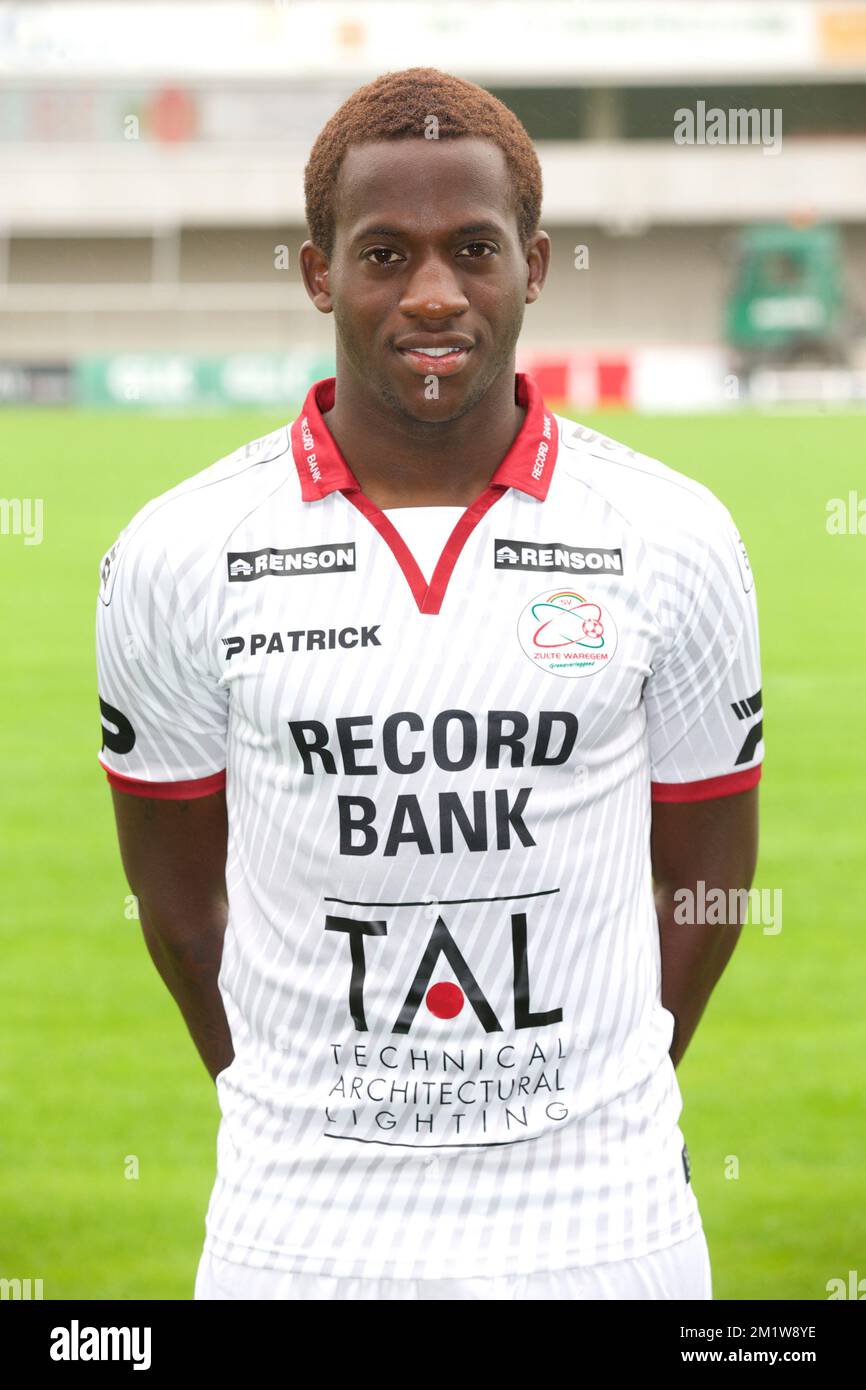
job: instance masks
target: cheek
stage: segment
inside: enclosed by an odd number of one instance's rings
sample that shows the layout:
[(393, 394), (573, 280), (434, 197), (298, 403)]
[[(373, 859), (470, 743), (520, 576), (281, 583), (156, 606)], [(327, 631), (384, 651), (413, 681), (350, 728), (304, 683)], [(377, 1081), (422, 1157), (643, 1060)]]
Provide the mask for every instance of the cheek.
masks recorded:
[(503, 287), (492, 302), (490, 309), (490, 317), (502, 325), (512, 325), (520, 320), (524, 305), (524, 291), (519, 287), (511, 283), (507, 287)]
[(335, 326), (341, 337), (345, 341), (354, 341), (364, 336), (364, 317), (356, 304), (347, 304), (339, 294), (334, 301), (333, 307)]
[(335, 322), (346, 332), (358, 336), (375, 331), (376, 327), (384, 321), (392, 307), (390, 299), (380, 293), (369, 293), (343, 281), (334, 294), (333, 305)]
[(525, 294), (525, 285), (516, 268), (509, 268), (509, 274), (484, 287), (483, 292), (483, 301), (486, 311), (503, 318), (508, 317), (522, 304)]

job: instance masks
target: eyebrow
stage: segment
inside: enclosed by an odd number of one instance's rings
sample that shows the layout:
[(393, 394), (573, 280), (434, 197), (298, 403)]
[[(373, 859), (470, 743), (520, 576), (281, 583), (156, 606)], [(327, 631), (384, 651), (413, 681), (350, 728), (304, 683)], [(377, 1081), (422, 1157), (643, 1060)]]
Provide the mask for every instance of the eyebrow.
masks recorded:
[[(504, 232), (501, 226), (493, 221), (466, 224), (454, 230), (453, 235), (458, 236), (490, 234), (503, 236)], [(372, 237), (388, 237), (396, 239), (407, 235), (406, 231), (398, 228), (381, 225), (363, 227), (353, 238), (355, 242)]]

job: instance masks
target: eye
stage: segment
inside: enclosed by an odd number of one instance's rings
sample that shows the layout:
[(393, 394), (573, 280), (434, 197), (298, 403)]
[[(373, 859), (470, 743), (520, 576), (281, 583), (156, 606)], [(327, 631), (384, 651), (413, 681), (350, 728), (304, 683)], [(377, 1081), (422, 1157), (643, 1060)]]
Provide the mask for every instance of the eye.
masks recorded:
[(399, 260), (399, 254), (394, 251), (390, 248), (380, 246), (370, 248), (362, 254), (362, 259), (368, 259), (370, 263), (382, 266), (390, 266), (397, 262), (393, 260), (373, 260), (372, 258), (378, 256), (392, 256)]
[[(467, 244), (458, 255), (466, 252), (475, 253), (480, 249), (482, 253), (494, 254), (497, 248), (493, 244), (485, 242), (476, 241)], [(485, 257), (485, 255), (472, 254), (470, 258), (480, 259)]]

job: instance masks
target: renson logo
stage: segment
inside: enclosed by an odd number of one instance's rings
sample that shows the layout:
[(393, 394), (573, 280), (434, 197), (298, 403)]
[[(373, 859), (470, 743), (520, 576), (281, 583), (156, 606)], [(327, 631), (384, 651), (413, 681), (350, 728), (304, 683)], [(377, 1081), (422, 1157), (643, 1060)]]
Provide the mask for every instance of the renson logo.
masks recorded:
[(231, 552), (227, 553), (228, 582), (250, 582), (266, 575), (290, 576), (315, 573), (320, 574), (332, 571), (355, 571), (355, 542), (347, 543), (280, 549), (269, 547), (247, 552)]
[(536, 542), (496, 539), (494, 543), (494, 564), (496, 568), (524, 571), (559, 571), (579, 573), (590, 572), (623, 575), (622, 549), (593, 548), (570, 546), (563, 543), (540, 544)]

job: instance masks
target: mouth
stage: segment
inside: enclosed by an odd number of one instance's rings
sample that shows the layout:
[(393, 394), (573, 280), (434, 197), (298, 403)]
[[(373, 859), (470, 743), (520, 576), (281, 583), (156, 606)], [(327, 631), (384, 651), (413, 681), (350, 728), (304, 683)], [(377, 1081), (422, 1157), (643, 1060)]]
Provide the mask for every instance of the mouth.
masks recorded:
[(461, 370), (471, 350), (469, 345), (446, 345), (438, 346), (432, 344), (423, 346), (399, 347), (395, 350), (416, 375), (434, 375), (438, 377), (450, 376)]

